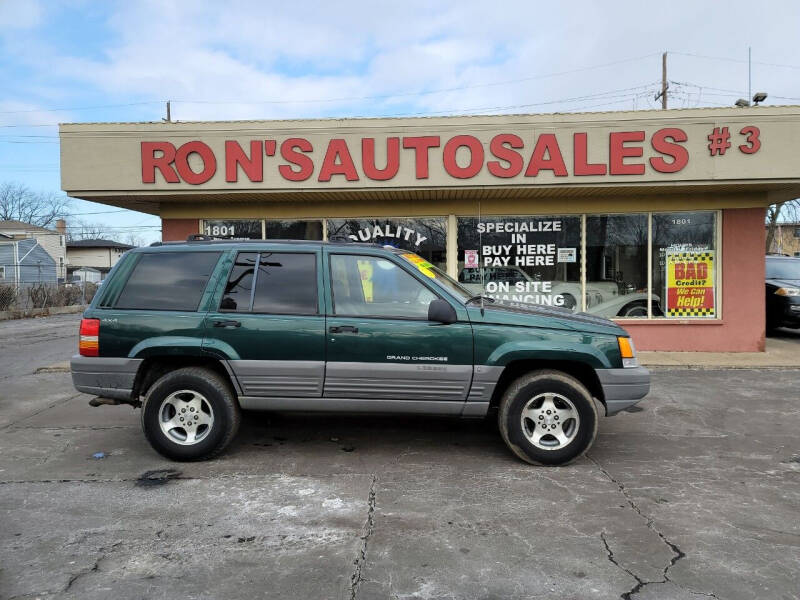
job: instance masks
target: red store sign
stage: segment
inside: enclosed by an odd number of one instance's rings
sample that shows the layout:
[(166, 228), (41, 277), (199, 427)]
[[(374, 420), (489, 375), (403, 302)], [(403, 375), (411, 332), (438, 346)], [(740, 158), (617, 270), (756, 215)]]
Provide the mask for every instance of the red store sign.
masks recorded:
[[(622, 175), (644, 175), (647, 169), (660, 173), (677, 173), (689, 163), (686, 132), (680, 128), (661, 128), (648, 137), (644, 131), (616, 131), (593, 134), (578, 131), (571, 136), (571, 164), (567, 164), (556, 134), (542, 132), (530, 143), (513, 133), (500, 133), (491, 138), (487, 146), (474, 135), (456, 135), (446, 139), (437, 135), (381, 138), (365, 137), (354, 143), (339, 137), (328, 140), (321, 160), (310, 140), (302, 137), (289, 137), (279, 142), (274, 139), (253, 139), (244, 147), (237, 141), (229, 140), (224, 142), (224, 155), (220, 156), (204, 141), (190, 141), (178, 146), (166, 141), (141, 142), (142, 183), (156, 183), (157, 172), (166, 183), (184, 183), (195, 185), (206, 183), (223, 167), (226, 182), (236, 183), (241, 175), (251, 182), (263, 182), (272, 172), (287, 182), (302, 182), (314, 179), (319, 182), (388, 181), (398, 174), (402, 161), (413, 161), (415, 180), (428, 180), (435, 155), (448, 178), (469, 180), (484, 171), (498, 179), (512, 178), (522, 174), (533, 179), (545, 171), (556, 177)], [(589, 135), (601, 135), (607, 138), (607, 160), (589, 155)], [(385, 144), (384, 159), (377, 165), (376, 144)], [(189, 161), (190, 155), (198, 155), (192, 160), (194, 170)]]

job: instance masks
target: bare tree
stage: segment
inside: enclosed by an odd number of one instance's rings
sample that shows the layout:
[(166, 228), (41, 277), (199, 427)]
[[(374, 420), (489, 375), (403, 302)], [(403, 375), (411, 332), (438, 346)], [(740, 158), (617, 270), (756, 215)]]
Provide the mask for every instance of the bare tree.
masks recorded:
[(44, 227), (53, 227), (58, 219), (66, 215), (71, 200), (63, 194), (36, 192), (19, 183), (6, 182), (0, 185), (0, 220), (14, 220)]
[(774, 204), (768, 207), (766, 217), (766, 222), (767, 228), (765, 249), (767, 253), (772, 252), (778, 226), (783, 222), (797, 222), (800, 215), (800, 198), (788, 201)]
[(136, 247), (140, 247), (146, 245), (144, 238), (139, 233), (133, 232), (128, 232), (120, 238), (122, 242), (130, 245)]
[(103, 224), (84, 221), (79, 219), (71, 220), (68, 229), (68, 239), (73, 240), (98, 239), (106, 239), (106, 229)]

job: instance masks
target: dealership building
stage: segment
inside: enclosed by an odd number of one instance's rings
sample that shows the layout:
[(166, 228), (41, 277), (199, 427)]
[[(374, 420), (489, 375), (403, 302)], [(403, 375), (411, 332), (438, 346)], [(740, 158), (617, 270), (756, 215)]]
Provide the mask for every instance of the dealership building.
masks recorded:
[(756, 351), (764, 349), (764, 216), (767, 205), (800, 196), (800, 107), (753, 107), (600, 113), (379, 119), (63, 124), (60, 129), (62, 187), (70, 196), (161, 216), (165, 242), (200, 233), (218, 238), (348, 240), (389, 244), (416, 252), (473, 290), (503, 300), (558, 306), (611, 318), (628, 329), (641, 350)]

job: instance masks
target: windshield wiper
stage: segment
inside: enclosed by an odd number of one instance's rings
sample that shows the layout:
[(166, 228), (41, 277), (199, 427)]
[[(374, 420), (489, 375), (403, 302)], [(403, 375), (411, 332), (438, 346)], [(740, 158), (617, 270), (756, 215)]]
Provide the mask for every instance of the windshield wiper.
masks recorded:
[(466, 300), (465, 305), (467, 305), (471, 304), (471, 303), (482, 299), (490, 303), (494, 303), (495, 299), (491, 297), (483, 295), (475, 295)]

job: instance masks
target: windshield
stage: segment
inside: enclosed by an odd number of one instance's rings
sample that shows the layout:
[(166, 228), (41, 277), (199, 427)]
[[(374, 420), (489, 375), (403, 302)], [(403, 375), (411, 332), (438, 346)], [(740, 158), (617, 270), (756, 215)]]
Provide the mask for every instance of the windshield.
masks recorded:
[(777, 279), (800, 280), (800, 259), (789, 259), (767, 259), (766, 264), (766, 279)]
[(451, 293), (465, 303), (470, 298), (475, 295), (463, 287), (455, 280), (435, 266), (423, 258), (413, 253), (402, 253), (399, 255), (426, 276), (436, 281)]

